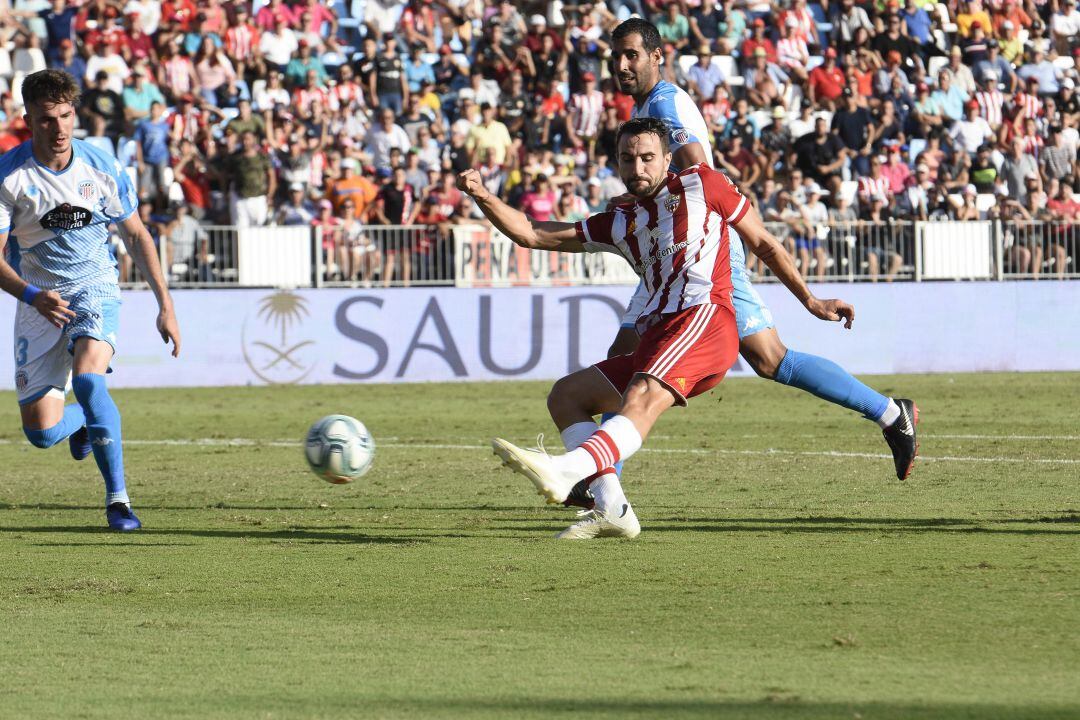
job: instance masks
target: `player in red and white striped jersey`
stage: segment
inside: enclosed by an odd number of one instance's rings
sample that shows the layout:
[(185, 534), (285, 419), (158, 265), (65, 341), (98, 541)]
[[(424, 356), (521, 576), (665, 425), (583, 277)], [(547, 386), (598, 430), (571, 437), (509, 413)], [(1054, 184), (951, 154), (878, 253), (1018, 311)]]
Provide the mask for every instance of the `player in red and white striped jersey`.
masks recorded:
[[(726, 176), (699, 163), (677, 174), (667, 171), (672, 159), (669, 144), (670, 127), (658, 118), (644, 117), (625, 122), (618, 132), (619, 175), (635, 200), (577, 223), (534, 222), (487, 191), (477, 170), (461, 173), (457, 187), (471, 195), (493, 225), (524, 248), (570, 252), (603, 251), (619, 254), (630, 262), (645, 284), (649, 296), (636, 322), (641, 341), (634, 352), (610, 358), (556, 382), (547, 405), (567, 447), (578, 448), (553, 458), (541, 450), (525, 450), (498, 438), (492, 445), (509, 466), (529, 478), (549, 502), (564, 502), (577, 482), (592, 477), (596, 506), (588, 518), (568, 528), (560, 537), (574, 539), (608, 536), (635, 537), (641, 529), (612, 466), (636, 451), (662, 412), (718, 385), (740, 352), (733, 304), (728, 228), (737, 226), (742, 239), (787, 283), (800, 286), (810, 300), (805, 305), (817, 317), (828, 320), (851, 319), (852, 307), (838, 300), (822, 301), (812, 298), (779, 242), (765, 229), (757, 212)], [(592, 417), (607, 412), (619, 413), (598, 427)]]

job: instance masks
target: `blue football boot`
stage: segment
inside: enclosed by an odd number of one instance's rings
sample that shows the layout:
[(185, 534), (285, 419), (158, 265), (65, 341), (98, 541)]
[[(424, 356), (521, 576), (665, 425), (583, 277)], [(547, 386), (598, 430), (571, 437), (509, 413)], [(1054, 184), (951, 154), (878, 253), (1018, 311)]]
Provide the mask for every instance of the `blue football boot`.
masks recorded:
[(91, 454), (92, 447), (87, 428), (85, 425), (68, 437), (69, 449), (72, 456), (76, 461), (81, 461)]
[(121, 532), (129, 532), (141, 528), (141, 523), (130, 507), (130, 506), (124, 503), (117, 502), (109, 505), (106, 509), (106, 515), (109, 527), (114, 530)]

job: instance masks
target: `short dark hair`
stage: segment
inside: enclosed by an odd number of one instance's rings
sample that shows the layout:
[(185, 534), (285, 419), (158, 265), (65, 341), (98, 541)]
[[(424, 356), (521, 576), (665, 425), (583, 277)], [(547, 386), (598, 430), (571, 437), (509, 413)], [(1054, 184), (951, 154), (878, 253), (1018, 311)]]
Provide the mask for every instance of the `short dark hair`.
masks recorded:
[(636, 135), (650, 133), (657, 135), (660, 140), (662, 151), (666, 154), (669, 150), (669, 139), (670, 125), (661, 119), (649, 117), (639, 117), (624, 122), (618, 129), (616, 141), (617, 145), (621, 143), (621, 138), (625, 135)]
[(21, 89), (24, 107), (39, 103), (47, 103), (51, 104), (68, 103), (77, 106), (80, 95), (80, 89), (73, 77), (65, 71), (54, 69), (47, 69), (30, 74), (24, 79)]
[(650, 22), (641, 18), (630, 18), (617, 26), (612, 34), (612, 41), (616, 42), (632, 34), (637, 34), (641, 37), (642, 45), (646, 52), (651, 53), (661, 47), (661, 37), (656, 26)]

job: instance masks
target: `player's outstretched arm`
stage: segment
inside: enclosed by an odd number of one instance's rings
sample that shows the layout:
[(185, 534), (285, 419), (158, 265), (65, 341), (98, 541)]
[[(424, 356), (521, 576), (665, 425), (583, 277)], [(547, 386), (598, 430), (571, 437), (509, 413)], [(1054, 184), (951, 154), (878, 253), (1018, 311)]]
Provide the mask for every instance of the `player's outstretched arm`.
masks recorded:
[(171, 340), (173, 344), (172, 356), (177, 357), (180, 351), (181, 337), (170, 294), (156, 254), (152, 238), (136, 212), (132, 214), (118, 224), (119, 231), (129, 252), (140, 272), (147, 281), (155, 295), (159, 306), (159, 313), (156, 324), (159, 333), (166, 344)]
[(846, 329), (850, 329), (855, 317), (854, 306), (837, 299), (822, 300), (815, 297), (800, 275), (791, 257), (776, 238), (766, 229), (755, 209), (751, 206), (742, 218), (735, 226), (741, 238), (745, 241), (748, 248), (761, 259), (808, 311), (820, 319), (831, 321), (844, 321)]
[(584, 246), (578, 238), (574, 224), (559, 222), (538, 222), (530, 220), (525, 214), (509, 206), (487, 190), (479, 173), (474, 168), (458, 174), (457, 187), (475, 200), (478, 206), (491, 223), (518, 245), (530, 249), (552, 250), (566, 252), (584, 252)]
[(8, 232), (0, 233), (0, 289), (31, 305), (54, 326), (61, 328), (68, 322), (74, 319), (76, 314), (68, 307), (69, 303), (56, 292), (51, 290), (42, 290), (25, 282), (4, 259), (4, 252), (8, 239)]

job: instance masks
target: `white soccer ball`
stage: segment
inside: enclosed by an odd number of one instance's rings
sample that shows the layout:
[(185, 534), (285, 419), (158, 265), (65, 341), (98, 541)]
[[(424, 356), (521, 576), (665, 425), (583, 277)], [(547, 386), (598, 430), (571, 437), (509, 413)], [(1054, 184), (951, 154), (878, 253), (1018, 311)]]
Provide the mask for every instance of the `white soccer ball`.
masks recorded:
[(315, 422), (309, 429), (305, 444), (305, 456), (312, 470), (322, 479), (333, 484), (349, 483), (364, 475), (370, 468), (374, 458), (375, 446), (373, 439), (364, 424), (354, 418), (343, 415), (328, 415)]

